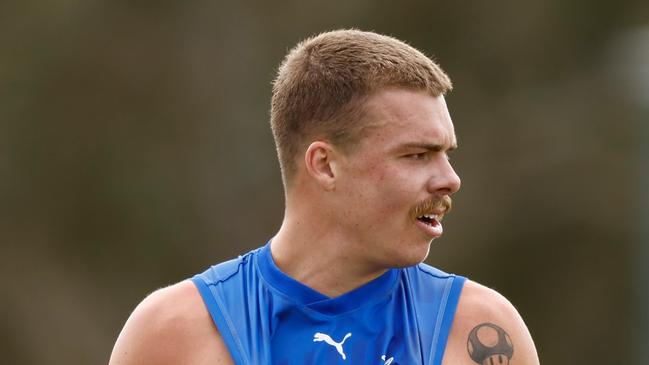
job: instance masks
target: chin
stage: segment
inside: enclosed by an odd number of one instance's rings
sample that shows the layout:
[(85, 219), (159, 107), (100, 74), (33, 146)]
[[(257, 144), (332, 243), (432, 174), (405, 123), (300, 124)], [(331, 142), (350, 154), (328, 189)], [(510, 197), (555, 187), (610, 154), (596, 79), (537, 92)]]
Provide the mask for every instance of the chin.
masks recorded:
[(391, 263), (390, 267), (397, 268), (402, 268), (417, 265), (423, 262), (427, 257), (429, 253), (430, 248), (431, 240), (423, 244), (419, 243), (408, 248), (394, 253), (391, 258)]

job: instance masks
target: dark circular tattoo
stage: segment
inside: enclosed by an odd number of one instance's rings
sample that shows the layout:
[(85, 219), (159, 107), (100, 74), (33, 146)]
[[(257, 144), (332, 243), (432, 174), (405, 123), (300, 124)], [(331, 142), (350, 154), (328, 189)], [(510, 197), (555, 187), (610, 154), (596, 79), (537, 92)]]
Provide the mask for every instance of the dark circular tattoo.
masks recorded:
[(508, 334), (500, 327), (491, 323), (482, 323), (472, 329), (468, 337), (467, 347), (470, 356), (472, 360), (480, 364), (486, 365), (507, 364), (513, 355), (513, 344)]

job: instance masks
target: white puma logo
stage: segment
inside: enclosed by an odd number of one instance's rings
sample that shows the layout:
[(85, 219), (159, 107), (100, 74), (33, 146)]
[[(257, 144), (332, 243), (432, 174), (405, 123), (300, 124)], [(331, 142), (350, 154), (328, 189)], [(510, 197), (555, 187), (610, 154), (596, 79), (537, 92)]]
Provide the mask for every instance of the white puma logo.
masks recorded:
[(351, 338), (352, 333), (347, 333), (341, 341), (339, 342), (334, 341), (329, 335), (319, 332), (314, 334), (313, 342), (319, 342), (323, 341), (328, 344), (335, 347), (338, 352), (341, 356), (344, 361), (346, 358), (342, 345), (350, 336)]
[(384, 360), (384, 365), (388, 365), (392, 364), (392, 363), (394, 359), (395, 358), (391, 357), (390, 358), (386, 360), (386, 355), (382, 355), (381, 358), (383, 362)]

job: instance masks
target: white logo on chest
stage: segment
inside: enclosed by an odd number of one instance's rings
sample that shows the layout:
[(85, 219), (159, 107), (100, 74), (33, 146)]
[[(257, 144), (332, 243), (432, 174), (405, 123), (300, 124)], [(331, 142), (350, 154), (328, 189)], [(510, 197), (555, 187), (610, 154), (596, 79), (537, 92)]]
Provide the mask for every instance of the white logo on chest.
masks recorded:
[(329, 345), (335, 347), (337, 351), (341, 356), (344, 361), (346, 357), (343, 349), (343, 345), (346, 340), (351, 337), (352, 333), (347, 333), (341, 341), (339, 342), (334, 341), (329, 335), (319, 332), (314, 334), (313, 342), (321, 342), (323, 341)]
[(395, 358), (391, 357), (387, 359), (386, 360), (386, 355), (382, 355), (381, 358), (383, 362), (384, 360), (384, 365), (388, 365), (392, 364), (392, 363), (394, 359)]

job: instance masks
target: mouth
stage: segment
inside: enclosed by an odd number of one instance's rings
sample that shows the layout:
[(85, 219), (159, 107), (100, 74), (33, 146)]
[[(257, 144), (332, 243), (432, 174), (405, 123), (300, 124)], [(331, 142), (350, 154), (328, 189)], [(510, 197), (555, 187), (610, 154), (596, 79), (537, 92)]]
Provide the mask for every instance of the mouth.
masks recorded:
[(429, 213), (416, 217), (417, 224), (426, 234), (432, 238), (440, 237), (443, 232), (443, 228), (441, 222), (441, 216), (437, 214)]

